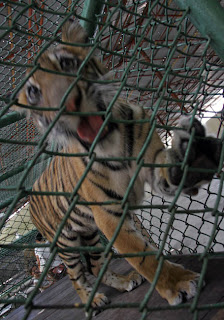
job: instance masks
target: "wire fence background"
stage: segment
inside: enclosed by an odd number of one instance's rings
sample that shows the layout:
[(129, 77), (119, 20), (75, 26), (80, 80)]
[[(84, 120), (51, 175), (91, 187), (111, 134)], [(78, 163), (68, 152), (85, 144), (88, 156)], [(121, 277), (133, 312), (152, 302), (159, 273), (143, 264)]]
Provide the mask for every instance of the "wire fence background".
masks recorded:
[[(38, 62), (35, 58), (37, 54), (60, 41), (61, 26), (69, 16), (76, 16), (89, 30), (94, 52), (121, 83), (123, 87), (123, 96), (130, 101), (141, 105), (155, 117), (158, 131), (164, 143), (169, 147), (171, 136), (170, 128), (174, 127), (181, 113), (192, 113), (204, 121), (213, 116), (216, 122), (216, 130), (212, 133), (223, 140), (223, 116), (221, 103), (219, 113), (213, 108), (215, 101), (223, 97), (224, 81), (224, 63), (210, 45), (213, 40), (206, 35), (201, 34), (189, 19), (188, 10), (181, 10), (176, 2), (169, 0), (141, 1), (122, 0), (98, 1), (102, 9), (93, 17), (86, 16), (83, 7), (89, 1), (6, 1), (0, 2), (0, 81), (1, 85), (0, 108), (0, 244), (0, 295), (3, 311), (8, 298), (20, 293), (18, 302), (25, 303), (33, 281), (24, 269), (25, 264), (24, 251), (34, 240), (37, 232), (29, 219), (28, 205), (29, 193), (33, 184), (50, 161), (50, 152), (39, 155), (40, 145), (40, 136), (31, 120), (8, 110), (14, 102), (17, 93), (23, 84), (27, 66), (36, 66)], [(156, 244), (160, 245), (165, 241), (164, 254), (201, 254), (208, 256), (216, 254), (224, 258), (224, 228), (223, 211), (224, 207), (223, 174), (219, 167), (219, 173), (209, 185), (204, 186), (197, 197), (181, 196), (176, 203), (175, 219), (164, 239), (170, 217), (168, 210), (172, 200), (156, 195), (147, 186), (142, 208), (137, 213)], [(52, 152), (52, 146), (48, 145), (47, 150)], [(216, 1), (223, 7), (224, 1)], [(34, 165), (34, 158), (38, 154), (37, 160)]]

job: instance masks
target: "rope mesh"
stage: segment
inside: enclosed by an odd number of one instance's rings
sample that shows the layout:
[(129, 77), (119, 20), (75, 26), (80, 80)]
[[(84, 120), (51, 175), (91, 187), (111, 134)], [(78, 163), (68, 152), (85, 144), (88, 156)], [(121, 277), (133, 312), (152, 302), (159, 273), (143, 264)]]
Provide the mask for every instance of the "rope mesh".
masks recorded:
[[(28, 309), (23, 319), (28, 319), (34, 296), (43, 285), (49, 268), (58, 250), (55, 243), (70, 212), (68, 211), (60, 226), (51, 247), (51, 254), (43, 273), (35, 286), (30, 271), (36, 262), (32, 254), (34, 247), (46, 247), (50, 245), (36, 245), (35, 240), (37, 232), (29, 218), (27, 200), (32, 191), (32, 185), (46, 167), (54, 154), (60, 154), (60, 150), (46, 144), (47, 135), (58, 119), (54, 121), (43, 137), (36, 130), (31, 119), (26, 120), (20, 115), (13, 113), (8, 109), (15, 103), (16, 96), (28, 77), (25, 73), (28, 66), (32, 67), (30, 74), (38, 69), (38, 57), (51, 46), (60, 42), (61, 27), (69, 17), (77, 17), (84, 26), (88, 25), (92, 34), (90, 52), (86, 59), (85, 64), (92, 54), (97, 54), (114, 76), (114, 81), (119, 83), (119, 89), (105, 114), (105, 125), (110, 119), (110, 111), (119, 94), (135, 104), (141, 104), (151, 115), (152, 129), (149, 134), (148, 144), (154, 129), (158, 131), (165, 145), (169, 147), (174, 126), (182, 113), (189, 113), (205, 122), (213, 121), (212, 134), (223, 140), (223, 112), (224, 66), (222, 61), (210, 46), (212, 39), (200, 33), (188, 18), (189, 10), (180, 10), (175, 1), (167, 0), (140, 1), (122, 0), (101, 1), (102, 11), (95, 14), (94, 20), (85, 15), (84, 1), (75, 0), (57, 1), (40, 0), (36, 1), (4, 1), (0, 3), (0, 46), (1, 50), (0, 71), (1, 86), (0, 107), (0, 144), (1, 148), (0, 165), (0, 208), (1, 212), (0, 229), (0, 303), (4, 306), (2, 313), (4, 316), (12, 310), (4, 307), (10, 303), (14, 307), (24, 303)], [(224, 151), (223, 149), (217, 174), (209, 185), (204, 186), (197, 197), (178, 195), (181, 191), (181, 184), (173, 200), (154, 194), (147, 186), (143, 204), (135, 208), (138, 216), (156, 244), (161, 247), (158, 253), (159, 266), (152, 285), (141, 305), (120, 303), (117, 307), (124, 307), (140, 308), (140, 319), (146, 319), (149, 310), (171, 310), (169, 306), (150, 307), (147, 303), (159, 274), (164, 259), (170, 259), (172, 255), (199, 255), (203, 260), (199, 288), (205, 275), (208, 259), (215, 256), (224, 257), (223, 237), (224, 231), (223, 210), (224, 206), (223, 177), (222, 167)], [(70, 209), (80, 201), (76, 193), (93, 162), (104, 160), (95, 158), (94, 147), (97, 142), (97, 137), (89, 153), (91, 160), (83, 177), (71, 195), (65, 194), (72, 200)], [(195, 320), (202, 308), (223, 307), (223, 302), (212, 305), (200, 305), (198, 301), (200, 294), (200, 289), (193, 302), (179, 307), (190, 308)], [(92, 295), (87, 305), (76, 305), (90, 311), (89, 320), (91, 317), (91, 300), (111, 259), (110, 254), (96, 281)], [(129, 190), (127, 190), (122, 204), (124, 209), (123, 218), (127, 209), (132, 209), (127, 200)], [(115, 236), (110, 243), (104, 242), (106, 252), (110, 253)], [(138, 158), (130, 161), (137, 161), (139, 170), (143, 165), (140, 154)], [(83, 252), (97, 248), (69, 248)], [(81, 78), (81, 70), (74, 77), (73, 84)], [(137, 175), (137, 171), (130, 183), (130, 189)], [(60, 105), (59, 117), (63, 109), (63, 100)], [(123, 256), (114, 252), (113, 259)], [(103, 308), (114, 308), (113, 303)], [(187, 166), (183, 165), (184, 171), (188, 170)], [(113, 159), (120, 162), (126, 159)], [(220, 107), (216, 110), (217, 101)]]

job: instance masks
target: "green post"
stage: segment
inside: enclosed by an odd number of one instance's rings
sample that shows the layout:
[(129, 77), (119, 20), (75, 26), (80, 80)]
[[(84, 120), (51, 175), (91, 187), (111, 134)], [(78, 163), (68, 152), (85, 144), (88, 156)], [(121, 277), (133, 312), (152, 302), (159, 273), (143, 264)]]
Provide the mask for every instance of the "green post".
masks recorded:
[(97, 0), (86, 0), (84, 3), (84, 4), (82, 12), (82, 17), (86, 20), (81, 20), (80, 23), (85, 30), (86, 30), (89, 37), (93, 37), (94, 34), (97, 26), (97, 22), (96, 15), (100, 14), (102, 12), (103, 4), (101, 1)]
[(184, 10), (189, 10), (189, 17), (191, 21), (203, 36), (209, 38), (211, 46), (224, 62), (224, 36), (223, 38), (224, 32), (224, 8), (220, 4), (218, 0), (175, 0), (179, 7)]
[(0, 118), (0, 128), (6, 127), (6, 126), (16, 122), (25, 118), (25, 115), (21, 115), (20, 113), (16, 112), (12, 112), (8, 114), (1, 117)]

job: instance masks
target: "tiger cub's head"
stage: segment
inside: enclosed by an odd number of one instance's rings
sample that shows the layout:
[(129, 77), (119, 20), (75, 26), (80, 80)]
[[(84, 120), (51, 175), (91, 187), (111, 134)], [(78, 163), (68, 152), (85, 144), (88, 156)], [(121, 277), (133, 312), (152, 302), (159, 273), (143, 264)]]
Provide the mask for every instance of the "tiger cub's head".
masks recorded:
[[(101, 83), (108, 77), (108, 72), (104, 66), (98, 61), (96, 57), (88, 55), (90, 51), (90, 45), (88, 45), (88, 38), (84, 29), (75, 21), (71, 19), (64, 24), (62, 31), (62, 42), (56, 46), (45, 51), (37, 60), (38, 65), (36, 71), (28, 70), (28, 79), (18, 96), (18, 101), (20, 105), (12, 108), (17, 111), (24, 111), (33, 118), (37, 126), (44, 132), (54, 120), (60, 112), (60, 114), (51, 131), (51, 138), (57, 141), (62, 142), (74, 137), (79, 139), (87, 144), (91, 144), (100, 130), (104, 120), (104, 114), (100, 111), (105, 111), (109, 102), (106, 105)], [(100, 138), (101, 140), (110, 133), (109, 126), (105, 126)], [(71, 112), (81, 112), (86, 113), (86, 116), (82, 116), (71, 114)], [(31, 106), (31, 108), (22, 108), (21, 105)], [(107, 88), (113, 91), (111, 85)], [(90, 114), (100, 112), (100, 114)]]

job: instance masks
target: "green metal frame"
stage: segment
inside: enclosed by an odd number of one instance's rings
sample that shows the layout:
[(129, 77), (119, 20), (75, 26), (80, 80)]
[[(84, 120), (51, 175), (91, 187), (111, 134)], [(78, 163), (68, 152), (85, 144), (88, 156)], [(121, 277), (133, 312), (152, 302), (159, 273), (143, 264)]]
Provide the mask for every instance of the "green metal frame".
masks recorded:
[(100, 14), (102, 11), (103, 6), (103, 2), (96, 0), (88, 0), (84, 2), (82, 14), (81, 15), (82, 19), (80, 22), (83, 27), (86, 31), (89, 37), (92, 37), (94, 34), (96, 30), (97, 26), (96, 20), (96, 16)]
[(208, 38), (210, 42), (211, 47), (216, 51), (220, 58), (224, 61), (224, 41), (223, 37), (224, 31), (224, 23), (223, 25), (224, 17), (224, 12), (223, 8), (218, 0), (196, 0), (198, 1), (190, 0), (175, 0), (181, 9), (188, 11), (189, 17), (193, 23), (204, 37)]

